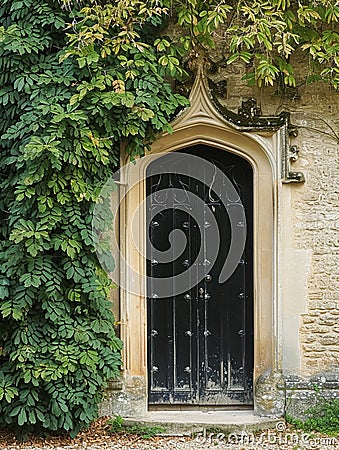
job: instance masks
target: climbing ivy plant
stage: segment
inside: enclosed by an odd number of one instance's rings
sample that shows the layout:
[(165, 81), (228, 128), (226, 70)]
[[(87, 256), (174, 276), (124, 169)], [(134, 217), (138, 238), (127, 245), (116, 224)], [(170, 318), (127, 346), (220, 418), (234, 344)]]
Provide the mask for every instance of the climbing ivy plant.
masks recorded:
[(195, 51), (202, 48), (208, 58), (211, 53), (211, 48), (218, 47), (214, 59), (219, 63), (228, 65), (240, 62), (244, 64), (247, 72), (244, 78), (252, 86), (256, 85), (261, 86), (268, 85), (289, 86), (322, 81), (338, 90), (339, 86), (339, 0), (181, 0), (174, 0), (170, 4), (173, 11), (173, 20), (181, 30), (180, 37), (175, 41)]
[[(163, 77), (177, 71), (165, 68), (149, 39), (162, 23), (162, 10), (143, 11), (140, 3), (134, 33), (140, 35), (138, 45), (126, 45), (123, 23), (105, 22), (105, 30), (97, 29), (97, 41), (81, 47), (65, 31), (67, 27), (80, 33), (85, 42), (98, 7), (85, 2), (71, 4), (45, 0), (2, 0), (0, 8), (0, 97), (1, 112), (0, 131), (0, 427), (8, 426), (22, 432), (69, 431), (74, 435), (96, 417), (106, 381), (119, 374), (121, 342), (116, 336), (109, 297), (110, 282), (95, 253), (92, 231), (92, 214), (103, 184), (118, 166), (120, 146), (132, 155), (142, 154), (156, 131), (168, 130), (169, 118), (180, 105), (187, 104), (185, 99), (173, 94)], [(121, 47), (101, 46), (100, 32), (116, 43), (121, 39)], [(118, 12), (118, 7), (111, 5), (112, 19)], [(107, 267), (112, 269), (112, 261), (107, 257)]]

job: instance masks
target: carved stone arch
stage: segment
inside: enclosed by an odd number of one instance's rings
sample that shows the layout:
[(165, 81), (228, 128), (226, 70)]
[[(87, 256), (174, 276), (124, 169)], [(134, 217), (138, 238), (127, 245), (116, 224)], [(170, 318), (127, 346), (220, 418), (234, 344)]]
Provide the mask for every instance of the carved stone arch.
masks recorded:
[[(280, 211), (279, 192), (282, 182), (303, 181), (302, 174), (291, 172), (289, 165), (288, 117), (284, 115), (272, 118), (237, 115), (222, 108), (212, 96), (203, 73), (199, 71), (190, 95), (190, 106), (180, 113), (172, 123), (173, 133), (160, 136), (153, 145), (151, 153), (156, 157), (164, 153), (178, 150), (198, 144), (202, 144), (236, 154), (250, 162), (253, 169), (254, 198), (254, 380), (256, 387), (254, 393), (254, 409), (259, 415), (278, 416), (282, 414), (284, 406), (279, 374), (281, 370), (280, 343), (280, 280), (279, 263), (281, 242), (279, 224)], [(124, 343), (123, 358), (124, 364), (120, 392), (110, 396), (114, 411), (126, 416), (137, 416), (147, 411), (147, 358), (146, 331), (147, 323), (145, 286), (141, 286), (142, 295), (120, 289), (120, 308), (121, 336)], [(145, 176), (149, 157), (136, 166), (129, 165), (121, 185), (120, 230), (121, 252), (125, 261), (142, 275), (146, 275), (146, 265), (145, 252), (139, 252), (129, 237), (132, 235), (132, 223), (135, 209), (144, 202), (146, 194)], [(145, 213), (140, 213), (138, 227), (138, 240), (145, 249)], [(121, 285), (126, 286), (132, 282), (129, 274), (122, 265), (120, 269)], [(133, 185), (137, 179), (137, 183), (130, 191), (127, 187)]]

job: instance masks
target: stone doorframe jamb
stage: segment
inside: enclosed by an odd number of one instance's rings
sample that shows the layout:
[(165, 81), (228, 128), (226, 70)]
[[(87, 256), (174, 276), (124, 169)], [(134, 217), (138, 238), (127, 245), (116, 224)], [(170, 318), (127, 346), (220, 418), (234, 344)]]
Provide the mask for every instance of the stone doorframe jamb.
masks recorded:
[[(280, 204), (279, 200), (282, 181), (280, 177), (281, 171), (281, 154), (282, 130), (255, 132), (243, 132), (238, 130), (225, 119), (216, 109), (210, 99), (203, 76), (196, 80), (190, 97), (191, 105), (173, 123), (173, 134), (164, 134), (153, 144), (151, 153), (156, 157), (168, 152), (177, 150), (200, 144), (231, 152), (247, 160), (253, 168), (254, 215), (253, 220), (254, 254), (254, 411), (261, 415), (279, 416), (283, 413), (281, 377), (281, 364), (280, 351), (281, 335), (280, 300), (281, 296), (280, 269)], [(146, 298), (129, 292), (121, 289), (120, 304), (121, 337), (124, 343), (123, 358), (123, 379), (127, 380), (139, 376), (142, 386), (144, 411), (147, 412), (147, 319)], [(121, 187), (120, 220), (120, 231), (121, 251), (128, 264), (141, 274), (146, 275), (146, 261), (143, 251), (139, 252), (130, 238), (132, 220), (136, 207), (144, 201), (146, 196), (146, 170), (151, 158), (145, 158), (145, 162), (135, 166), (129, 164)], [(146, 213), (145, 208), (139, 217), (138, 239), (141, 244), (141, 250), (145, 249), (145, 233)], [(124, 285), (128, 286), (128, 270), (121, 264), (120, 273)], [(141, 291), (146, 292), (146, 286), (142, 286)], [(130, 189), (138, 179), (137, 185)]]

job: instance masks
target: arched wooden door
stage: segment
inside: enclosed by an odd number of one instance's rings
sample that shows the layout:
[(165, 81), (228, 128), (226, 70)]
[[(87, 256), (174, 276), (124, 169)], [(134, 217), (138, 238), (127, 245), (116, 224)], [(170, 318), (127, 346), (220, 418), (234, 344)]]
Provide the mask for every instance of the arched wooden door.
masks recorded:
[[(149, 404), (228, 405), (252, 405), (253, 349), (253, 172), (249, 163), (235, 154), (204, 145), (195, 145), (179, 152), (193, 156), (189, 165), (199, 165), (199, 180), (185, 174), (180, 161), (167, 154), (157, 159), (147, 167), (147, 204), (148, 230), (147, 262), (148, 378)], [(232, 233), (230, 214), (232, 207), (238, 210), (242, 208), (245, 214), (246, 232), (244, 248), (238, 258), (234, 272), (227, 280), (220, 282), (219, 276), (231, 247)], [(219, 192), (215, 191), (213, 173), (209, 170), (204, 171), (204, 160), (221, 170), (234, 190), (226, 205), (220, 199), (226, 186), (218, 185)], [(193, 275), (187, 283), (187, 288), (176, 291), (176, 277), (190, 268), (204, 274), (195, 285)], [(164, 298), (161, 294), (161, 279), (168, 280), (173, 277), (173, 294)], [(216, 235), (210, 225), (214, 219), (220, 233), (217, 257), (211, 258), (209, 249), (215, 245)], [(173, 251), (173, 259), (167, 258), (165, 262), (159, 261), (157, 257), (159, 251), (164, 253)], [(183, 236), (186, 243), (182, 252), (176, 252), (176, 235), (181, 245)], [(173, 188), (176, 195), (167, 195), (168, 188)], [(173, 234), (173, 230), (180, 230), (181, 236)], [(241, 219), (235, 226), (244, 227)], [(193, 211), (199, 212), (197, 217)]]

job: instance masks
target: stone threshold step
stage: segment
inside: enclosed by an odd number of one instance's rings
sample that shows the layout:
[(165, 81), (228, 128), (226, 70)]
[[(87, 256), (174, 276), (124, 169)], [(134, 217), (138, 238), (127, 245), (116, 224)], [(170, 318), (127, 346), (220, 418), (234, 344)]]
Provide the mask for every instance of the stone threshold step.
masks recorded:
[(144, 415), (136, 418), (124, 418), (124, 425), (129, 426), (154, 427), (160, 427), (165, 428), (164, 435), (190, 435), (203, 432), (228, 433), (255, 432), (268, 429), (276, 428), (278, 423), (283, 428), (285, 421), (281, 418), (270, 418), (258, 416), (251, 411), (228, 411), (217, 410), (215, 411), (151, 411)]

